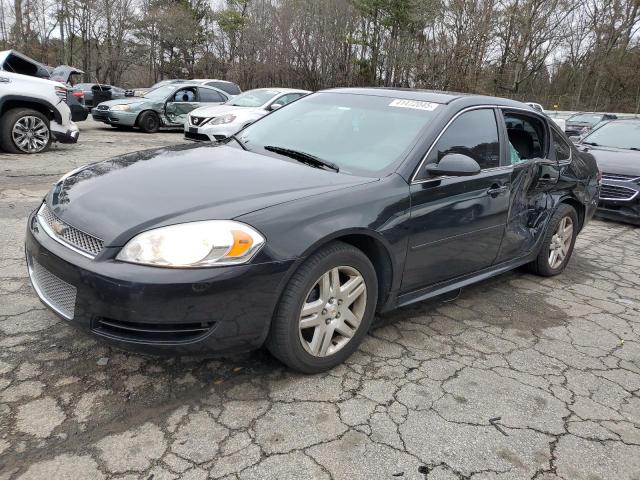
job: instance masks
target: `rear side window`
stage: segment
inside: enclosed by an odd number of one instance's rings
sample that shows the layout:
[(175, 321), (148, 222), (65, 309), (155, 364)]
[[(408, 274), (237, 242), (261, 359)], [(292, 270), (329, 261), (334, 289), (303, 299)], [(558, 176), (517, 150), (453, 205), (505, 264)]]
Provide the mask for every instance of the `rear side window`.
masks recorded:
[(241, 93), (240, 88), (236, 84), (228, 82), (222, 82), (213, 81), (205, 84), (208, 86), (214, 87), (219, 89), (231, 95), (237, 95)]
[(570, 159), (571, 155), (571, 147), (563, 137), (559, 133), (552, 129), (552, 139), (554, 147), (556, 154), (556, 161), (565, 161)]
[(500, 163), (500, 148), (497, 125), (493, 110), (487, 109), (479, 109), (464, 113), (451, 123), (432, 149), (425, 164), (437, 163), (446, 155), (452, 153), (464, 154), (474, 159), (482, 169), (486, 169), (498, 167)]
[(503, 114), (509, 142), (510, 160), (513, 165), (530, 159), (539, 158), (546, 158), (547, 135), (545, 125), (543, 121), (536, 117), (518, 112), (511, 112), (505, 111)]
[(211, 89), (201, 88), (199, 90), (200, 98), (200, 102), (207, 103), (216, 103), (223, 102), (227, 100), (223, 95), (216, 91)]

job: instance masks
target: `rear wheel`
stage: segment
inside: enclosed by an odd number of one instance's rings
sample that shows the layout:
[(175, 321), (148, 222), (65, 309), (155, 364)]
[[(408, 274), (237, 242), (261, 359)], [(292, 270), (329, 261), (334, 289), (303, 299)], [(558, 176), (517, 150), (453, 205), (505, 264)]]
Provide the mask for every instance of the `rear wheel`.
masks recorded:
[(574, 246), (578, 231), (578, 217), (575, 209), (571, 206), (565, 203), (561, 203), (552, 217), (549, 222), (542, 246), (537, 258), (528, 265), (530, 271), (539, 275), (546, 276), (553, 276), (559, 274), (565, 269), (573, 251)]
[(285, 289), (267, 340), (267, 346), (273, 355), (291, 368), (306, 373), (315, 373), (330, 369), (341, 363), (355, 351), (365, 336), (374, 317), (377, 298), (377, 279), (375, 269), (364, 253), (353, 246), (340, 242), (335, 242), (312, 255), (294, 274)]
[(44, 152), (49, 149), (52, 141), (49, 120), (46, 116), (35, 110), (24, 108), (16, 108), (5, 113), (0, 121), (0, 143), (3, 149), (10, 153), (20, 153), (27, 154)]
[(140, 114), (137, 121), (138, 126), (143, 132), (148, 133), (155, 133), (159, 130), (160, 126), (160, 120), (158, 116), (155, 112), (151, 111), (147, 111)]

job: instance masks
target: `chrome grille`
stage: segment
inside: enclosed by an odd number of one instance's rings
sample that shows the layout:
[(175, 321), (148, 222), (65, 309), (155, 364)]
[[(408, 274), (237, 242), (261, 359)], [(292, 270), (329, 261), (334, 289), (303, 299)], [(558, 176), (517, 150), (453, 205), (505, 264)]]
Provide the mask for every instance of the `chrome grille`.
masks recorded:
[(104, 242), (101, 240), (65, 223), (53, 214), (46, 204), (43, 204), (38, 214), (41, 225), (43, 222), (46, 227), (47, 233), (53, 237), (87, 254), (92, 258), (99, 254), (104, 246)]
[(35, 290), (44, 303), (48, 305), (55, 311), (70, 320), (74, 317), (77, 289), (72, 285), (59, 278), (44, 268), (36, 261), (31, 256), (28, 260), (28, 268), (30, 277)]
[(605, 200), (619, 200), (626, 201), (631, 200), (639, 193), (634, 190), (629, 188), (606, 184), (603, 184), (601, 188), (600, 195), (600, 199)]
[(637, 180), (640, 180), (640, 176), (636, 175), (616, 174), (607, 173), (603, 173), (603, 180), (620, 181), (631, 181), (633, 182)]

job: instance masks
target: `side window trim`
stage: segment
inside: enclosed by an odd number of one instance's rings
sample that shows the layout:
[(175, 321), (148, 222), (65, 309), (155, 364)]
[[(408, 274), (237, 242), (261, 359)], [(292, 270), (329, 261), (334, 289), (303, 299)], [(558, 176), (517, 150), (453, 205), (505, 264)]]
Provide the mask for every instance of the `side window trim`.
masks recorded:
[(551, 125), (551, 122), (556, 123), (551, 120), (549, 122), (549, 127), (552, 136), (554, 131), (559, 137), (562, 142), (568, 147), (569, 151), (569, 158), (564, 160), (558, 160), (557, 155), (557, 151), (555, 145), (555, 141), (553, 147), (553, 151), (555, 159), (554, 159), (558, 165), (568, 165), (572, 163), (574, 152), (573, 153), (575, 146), (564, 138), (560, 129), (557, 125)]
[[(417, 184), (433, 180), (431, 179), (417, 179), (418, 175), (432, 151), (435, 147), (440, 139), (457, 118), (470, 111), (485, 109), (491, 110), (495, 118), (495, 110), (500, 107), (496, 105), (474, 105), (476, 106), (467, 107), (458, 112), (449, 120), (436, 137), (419, 163), (412, 176), (410, 184)], [(500, 128), (496, 118), (496, 125), (498, 133), (499, 141), (502, 142), (500, 135)], [(486, 171), (504, 168), (507, 166), (499, 165), (500, 166), (489, 169), (483, 169)], [(502, 153), (502, 144), (500, 150)]]

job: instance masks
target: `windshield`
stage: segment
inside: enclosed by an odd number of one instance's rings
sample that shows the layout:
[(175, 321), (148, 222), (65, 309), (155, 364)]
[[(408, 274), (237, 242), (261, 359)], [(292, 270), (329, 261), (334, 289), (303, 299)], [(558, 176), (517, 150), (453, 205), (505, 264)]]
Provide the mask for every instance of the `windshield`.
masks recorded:
[(583, 139), (583, 143), (591, 143), (601, 146), (625, 149), (640, 149), (640, 122), (623, 122), (614, 122), (606, 123)]
[(233, 106), (248, 107), (259, 107), (263, 105), (280, 93), (279, 91), (266, 89), (258, 89), (245, 92), (233, 98), (228, 104)]
[(148, 92), (143, 97), (154, 100), (159, 100), (163, 99), (168, 96), (178, 88), (179, 88), (179, 84), (172, 84), (154, 89)]
[(602, 115), (598, 114), (576, 114), (568, 119), (567, 122), (584, 123), (588, 123), (594, 125), (602, 120)]
[(305, 97), (264, 117), (238, 134), (238, 139), (247, 149), (269, 154), (263, 147), (272, 146), (303, 152), (336, 164), (342, 172), (370, 176), (378, 176), (402, 159), (413, 144), (421, 130), (434, 119), (439, 104), (377, 96), (323, 92)]

